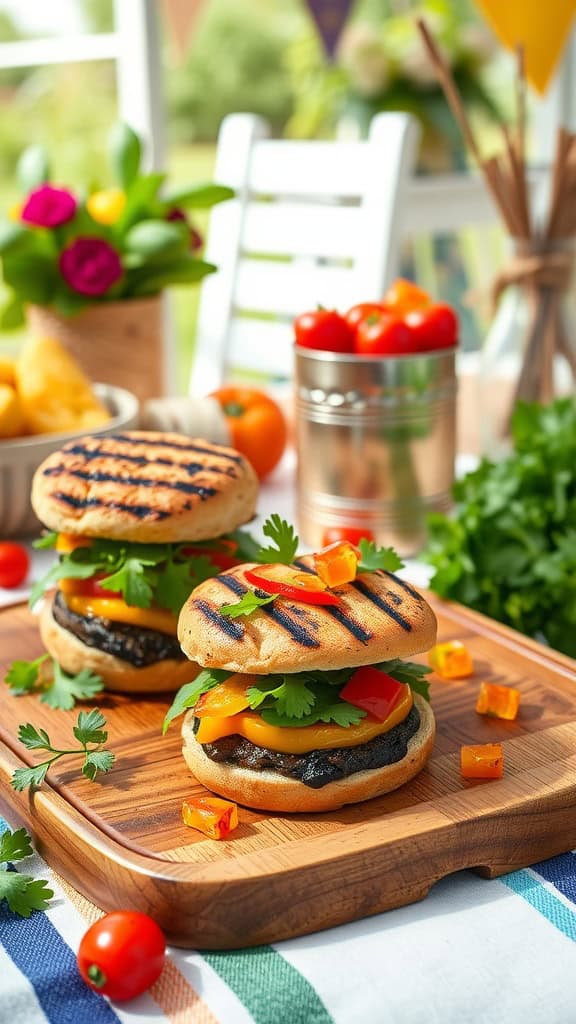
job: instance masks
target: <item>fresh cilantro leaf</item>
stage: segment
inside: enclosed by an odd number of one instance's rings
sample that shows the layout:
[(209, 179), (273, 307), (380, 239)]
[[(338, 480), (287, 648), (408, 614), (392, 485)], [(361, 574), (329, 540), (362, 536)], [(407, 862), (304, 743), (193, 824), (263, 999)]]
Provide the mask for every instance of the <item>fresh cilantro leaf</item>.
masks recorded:
[(18, 732), (18, 737), (20, 741), (26, 748), (31, 750), (38, 749), (50, 750), (51, 746), (48, 734), (44, 729), (38, 729), (30, 723), (20, 725)]
[(143, 608), (148, 608), (152, 602), (157, 577), (155, 573), (151, 572), (149, 567), (157, 563), (152, 560), (144, 560), (134, 557), (127, 557), (119, 568), (112, 574), (102, 579), (102, 586), (108, 589), (120, 592), (128, 605)]
[(94, 781), (99, 772), (107, 773), (112, 767), (116, 756), (112, 752), (106, 751), (94, 751), (87, 754), (82, 768), (82, 772), (90, 781)]
[(361, 553), (361, 560), (358, 566), (358, 572), (368, 572), (378, 570), (384, 570), (390, 572), (394, 572), (402, 568), (404, 564), (392, 547), (377, 547), (375, 543), (365, 538), (361, 538), (358, 546)]
[(272, 689), (265, 686), (261, 689), (258, 681), (246, 691), (252, 709), (259, 706), (267, 698), (273, 698), (278, 715), (291, 719), (300, 719), (308, 715), (316, 700), (316, 695), (307, 685), (306, 680), (300, 678), (296, 675), (279, 677), (282, 681)]
[(53, 746), (45, 730), (36, 728), (31, 722), (19, 727), (19, 739), (29, 749), (44, 749), (50, 752), (51, 757), (32, 768), (18, 769), (12, 775), (12, 786), (20, 791), (32, 786), (41, 786), (52, 764), (63, 756), (73, 754), (84, 754), (82, 771), (92, 781), (99, 771), (109, 771), (115, 757), (111, 752), (99, 750), (102, 743), (106, 741), (108, 733), (101, 728), (106, 724), (106, 720), (98, 709), (94, 709), (88, 713), (80, 712), (73, 732), (75, 737), (80, 743), (81, 747), (60, 749)]
[(11, 911), (27, 919), (34, 910), (45, 910), (50, 900), (54, 896), (54, 892), (48, 888), (47, 882), (41, 879), (35, 880), (29, 875), (21, 874), (15, 871), (1, 871), (0, 876), (0, 901), (5, 899)]
[(155, 596), (158, 603), (175, 614), (179, 613), (190, 593), (194, 587), (205, 579), (209, 578), (217, 573), (217, 569), (207, 556), (200, 556), (182, 563), (170, 559), (158, 573), (158, 577)]
[(27, 693), (37, 693), (41, 701), (53, 708), (69, 710), (74, 707), (76, 700), (90, 699), (103, 689), (103, 679), (87, 669), (83, 669), (75, 676), (67, 674), (54, 659), (51, 659), (51, 669), (41, 673), (41, 667), (50, 655), (44, 655), (32, 662), (16, 661), (10, 666), (5, 680), (17, 696)]
[(345, 701), (339, 701), (325, 707), (318, 712), (320, 721), (327, 723), (331, 721), (345, 728), (357, 724), (366, 716), (366, 712), (359, 708), (352, 705)]
[(220, 606), (219, 613), (233, 619), (242, 615), (249, 615), (258, 608), (266, 605), (274, 601), (279, 596), (274, 594), (263, 596), (258, 596), (253, 590), (248, 590), (237, 603)]
[(165, 734), (173, 720), (188, 709), (194, 706), (202, 694), (228, 679), (233, 673), (224, 670), (210, 669), (204, 669), (193, 681), (185, 685), (176, 693), (173, 702), (164, 719), (162, 732)]
[(83, 744), (91, 743), (98, 744), (105, 743), (108, 738), (108, 733), (102, 729), (106, 724), (106, 720), (103, 714), (96, 708), (87, 713), (82, 711), (78, 714), (77, 724), (73, 729), (74, 735), (79, 742)]
[(430, 693), (429, 684), (425, 678), (427, 675), (431, 674), (432, 669), (427, 666), (417, 663), (404, 661), (400, 659), (393, 659), (374, 666), (392, 677), (399, 682), (409, 685), (413, 691), (424, 697), (425, 700), (430, 701)]
[(273, 513), (265, 522), (262, 528), (263, 534), (271, 539), (274, 547), (260, 548), (256, 559), (262, 563), (272, 562), (277, 563), (291, 564), (296, 556), (299, 541), (299, 537), (295, 534), (294, 527), (281, 518), (277, 513)]
[(0, 862), (17, 861), (33, 854), (30, 837), (23, 827), (13, 832), (8, 829), (0, 835)]
[(23, 791), (31, 786), (40, 787), (44, 781), (51, 762), (47, 761), (33, 768), (17, 769), (13, 772), (11, 782), (14, 789), (18, 791)]
[(77, 675), (73, 676), (65, 672), (58, 663), (54, 660), (54, 673), (52, 683), (47, 686), (40, 695), (40, 700), (55, 709), (71, 710), (75, 705), (76, 701), (90, 699), (103, 690), (104, 683), (101, 677), (93, 673), (88, 669), (81, 670)]
[(44, 654), (32, 661), (15, 660), (10, 666), (5, 677), (5, 681), (13, 691), (15, 695), (21, 695), (27, 692), (34, 690), (38, 681), (40, 666), (49, 658), (49, 654)]
[(58, 537), (58, 533), (53, 531), (45, 531), (41, 537), (37, 539), (32, 543), (32, 547), (36, 549), (51, 549), (56, 547)]

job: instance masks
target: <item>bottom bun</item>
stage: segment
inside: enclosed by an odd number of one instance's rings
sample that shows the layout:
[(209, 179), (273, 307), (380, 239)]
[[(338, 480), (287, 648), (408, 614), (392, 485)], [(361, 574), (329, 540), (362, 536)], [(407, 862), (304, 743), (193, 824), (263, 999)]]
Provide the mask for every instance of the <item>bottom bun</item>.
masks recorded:
[(420, 695), (414, 695), (414, 702), (420, 714), (419, 730), (409, 739), (406, 757), (396, 763), (379, 768), (361, 771), (317, 789), (310, 788), (299, 781), (270, 770), (254, 770), (211, 760), (196, 739), (193, 731), (194, 711), (187, 712), (182, 728), (183, 755), (190, 770), (201, 783), (216, 793), (248, 807), (264, 810), (286, 812), (309, 812), (335, 810), (346, 804), (364, 801), (384, 794), (396, 789), (414, 777), (422, 770), (432, 751), (436, 731), (434, 714), (429, 704)]
[(117, 692), (136, 693), (158, 693), (174, 691), (195, 678), (201, 670), (199, 666), (188, 660), (165, 659), (144, 667), (136, 667), (127, 661), (84, 643), (56, 622), (52, 614), (52, 599), (45, 601), (40, 617), (40, 634), (44, 645), (49, 653), (67, 673), (74, 675), (87, 668), (101, 677), (106, 690)]

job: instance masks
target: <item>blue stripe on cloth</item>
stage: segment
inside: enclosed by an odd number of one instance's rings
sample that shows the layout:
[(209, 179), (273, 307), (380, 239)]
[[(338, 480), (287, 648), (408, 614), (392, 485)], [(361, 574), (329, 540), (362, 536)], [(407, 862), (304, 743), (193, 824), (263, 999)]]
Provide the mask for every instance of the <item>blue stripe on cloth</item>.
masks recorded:
[(78, 1024), (87, 1020), (92, 1024), (121, 1024), (118, 1017), (108, 1002), (85, 984), (77, 970), (75, 956), (45, 913), (36, 911), (27, 920), (10, 911), (4, 900), (0, 904), (0, 941), (16, 966), (32, 985), (41, 1008), (51, 1024)]
[(514, 892), (525, 900), (563, 934), (576, 942), (576, 915), (567, 907), (565, 903), (548, 890), (530, 871), (522, 869), (501, 877), (499, 880)]
[(572, 903), (576, 905), (576, 857), (572, 851), (532, 865), (532, 869), (548, 882), (554, 885), (557, 890)]

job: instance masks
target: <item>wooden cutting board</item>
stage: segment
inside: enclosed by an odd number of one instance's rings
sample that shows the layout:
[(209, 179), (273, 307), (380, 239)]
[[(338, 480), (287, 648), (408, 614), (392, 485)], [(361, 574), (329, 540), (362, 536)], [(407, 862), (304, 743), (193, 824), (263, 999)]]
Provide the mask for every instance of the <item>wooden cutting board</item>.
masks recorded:
[[(408, 785), (387, 796), (327, 814), (285, 816), (240, 810), (240, 826), (228, 841), (212, 841), (181, 823), (181, 800), (204, 790), (188, 772), (181, 756), (178, 724), (163, 739), (160, 728), (169, 700), (107, 695), (97, 702), (107, 717), (111, 748), (118, 757), (113, 771), (92, 784), (79, 775), (78, 762), (63, 758), (40, 790), (18, 794), (9, 786), (13, 769), (39, 761), (16, 740), (18, 724), (29, 721), (47, 729), (53, 742), (65, 745), (77, 712), (52, 711), (33, 697), (15, 697), (0, 682), (0, 801), (11, 818), (27, 826), (44, 858), (84, 895), (106, 910), (128, 907), (151, 913), (174, 944), (202, 948), (232, 948), (275, 941), (343, 923), (421, 899), (438, 879), (466, 867), (490, 878), (576, 847), (576, 664), (465, 608), (430, 599), (439, 619), (439, 638), (464, 640), (474, 656), (476, 671), (471, 679), (449, 682), (432, 678), (432, 702), (439, 727), (435, 749), (427, 769)], [(35, 621), (24, 605), (0, 612), (0, 679), (11, 660), (36, 658), (42, 651)], [(459, 745), (496, 741), (504, 743), (505, 777), (498, 781), (463, 782), (459, 772)], [(522, 697), (519, 718), (513, 723), (477, 716), (474, 707), (479, 684), (486, 679), (519, 687)]]

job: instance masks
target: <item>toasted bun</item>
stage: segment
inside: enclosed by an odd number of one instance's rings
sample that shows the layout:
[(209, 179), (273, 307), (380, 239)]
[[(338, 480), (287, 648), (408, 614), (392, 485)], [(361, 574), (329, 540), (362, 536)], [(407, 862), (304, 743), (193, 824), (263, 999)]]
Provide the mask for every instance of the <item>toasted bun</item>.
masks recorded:
[(268, 811), (293, 812), (311, 812), (335, 810), (346, 804), (359, 802), (382, 795), (398, 788), (421, 771), (431, 753), (435, 736), (435, 718), (429, 703), (416, 694), (414, 700), (421, 717), (420, 729), (409, 740), (406, 756), (400, 761), (384, 767), (362, 771), (328, 784), (320, 789), (313, 789), (294, 779), (288, 778), (271, 770), (252, 770), (235, 765), (212, 761), (204, 752), (193, 733), (193, 710), (186, 714), (182, 728), (183, 742), (183, 755), (190, 770), (199, 782), (219, 795), (249, 807)]
[(40, 633), (44, 646), (67, 673), (76, 674), (83, 669), (88, 669), (102, 677), (105, 690), (132, 693), (157, 693), (174, 691), (184, 684), (193, 680), (201, 669), (194, 663), (172, 659), (165, 659), (154, 664), (139, 668), (122, 659), (84, 643), (56, 622), (52, 614), (52, 598), (45, 601), (40, 617)]
[(72, 440), (48, 457), (38, 468), (33, 479), (31, 502), (38, 518), (53, 531), (145, 543), (203, 540), (218, 536), (236, 528), (254, 516), (258, 487), (257, 477), (249, 462), (234, 449), (172, 433), (128, 431), (117, 435), (94, 435)]
[[(413, 588), (391, 574), (380, 572), (360, 574), (354, 582), (334, 589), (342, 601), (342, 608), (338, 609), (280, 598), (245, 617), (229, 618), (219, 614), (220, 606), (238, 602), (244, 588), (249, 587), (244, 570), (258, 566), (242, 565), (205, 581), (193, 590), (179, 616), (178, 637), (186, 656), (205, 667), (216, 667), (234, 672), (264, 674), (297, 672), (305, 669), (325, 671), (374, 663), (393, 658), (404, 658), (427, 649), (434, 644), (436, 636), (436, 619), (429, 605)], [(301, 565), (309, 564), (309, 559), (299, 559)]]

